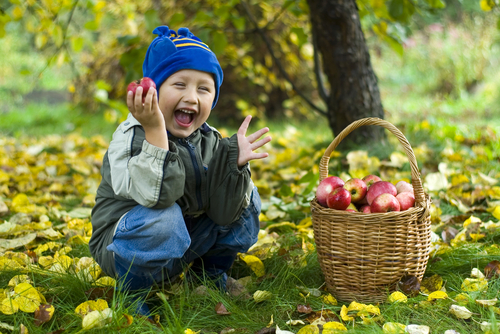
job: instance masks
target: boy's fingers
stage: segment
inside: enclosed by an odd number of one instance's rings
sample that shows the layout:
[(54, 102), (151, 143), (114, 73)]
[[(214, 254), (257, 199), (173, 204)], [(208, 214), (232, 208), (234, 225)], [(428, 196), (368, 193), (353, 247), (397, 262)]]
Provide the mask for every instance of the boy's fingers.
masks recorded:
[(248, 129), (249, 124), (252, 117), (253, 116), (247, 116), (242, 123), (238, 131), (238, 135), (242, 135), (245, 136)]
[(263, 146), (271, 141), (271, 137), (269, 136), (266, 137), (254, 143), (252, 143), (251, 148), (252, 146), (252, 151), (259, 148)]
[(248, 136), (248, 140), (252, 143), (262, 136), (263, 135), (268, 132), (269, 132), (269, 128), (265, 127), (267, 128), (263, 128)]

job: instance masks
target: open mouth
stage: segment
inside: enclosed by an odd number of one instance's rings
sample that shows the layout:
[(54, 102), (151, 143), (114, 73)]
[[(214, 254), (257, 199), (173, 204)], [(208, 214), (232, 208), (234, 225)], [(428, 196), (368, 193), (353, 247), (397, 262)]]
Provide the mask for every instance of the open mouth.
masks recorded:
[(194, 111), (183, 109), (179, 109), (174, 112), (174, 116), (177, 122), (180, 126), (187, 127), (191, 125), (194, 119), (195, 115), (194, 116)]

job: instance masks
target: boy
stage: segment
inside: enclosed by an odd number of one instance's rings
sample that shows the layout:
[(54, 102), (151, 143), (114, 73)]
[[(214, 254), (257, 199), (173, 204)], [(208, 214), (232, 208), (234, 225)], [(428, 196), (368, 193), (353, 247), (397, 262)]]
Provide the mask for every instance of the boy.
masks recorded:
[(141, 87), (134, 94), (128, 91), (127, 104), (130, 113), (126, 121), (119, 125), (104, 157), (101, 173), (102, 180), (97, 191), (96, 204), (92, 211), (93, 234), (89, 244), (92, 255), (106, 274), (120, 278), (129, 289), (142, 289), (172, 278), (181, 273), (185, 265), (193, 262), (192, 269), (197, 273), (204, 273), (222, 289), (226, 287), (227, 273), (238, 252), (245, 252), (256, 242), (259, 229), (260, 197), (250, 177), (249, 160), (266, 158), (269, 154), (252, 152), (270, 141), (270, 137), (260, 138), (270, 130), (266, 127), (246, 137), (250, 116), (244, 120), (236, 135), (222, 139), (220, 134), (206, 123), (211, 111), (217, 102), (223, 77), (222, 70), (214, 53), (185, 27), (177, 32), (161, 25), (152, 32), (158, 35), (149, 46), (143, 65), (144, 76), (153, 79), (158, 89), (150, 88), (143, 104)]

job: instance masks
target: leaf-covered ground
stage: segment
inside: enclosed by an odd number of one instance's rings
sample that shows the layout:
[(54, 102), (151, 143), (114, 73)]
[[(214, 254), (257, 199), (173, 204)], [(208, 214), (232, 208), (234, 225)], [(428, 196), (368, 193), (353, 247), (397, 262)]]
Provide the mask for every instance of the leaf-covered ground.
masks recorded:
[[(290, 127), (274, 138), (268, 159), (253, 163), (251, 172), (263, 198), (260, 241), (246, 254), (241, 254), (233, 266), (228, 293), (216, 292), (207, 281), (204, 285), (193, 284), (182, 278), (151, 290), (147, 300), (153, 312), (151, 319), (135, 315), (133, 295), (115, 292), (115, 280), (104, 275), (90, 256), (87, 245), (92, 232), (90, 214), (100, 177), (99, 170), (108, 142), (103, 137), (52, 136), (41, 139), (0, 138), (0, 332), (43, 333), (112, 332), (225, 333), (333, 333), (345, 331), (364, 333), (427, 333), (459, 333), (498, 332), (497, 320), (500, 316), (497, 300), (500, 270), (500, 156), (499, 134), (490, 128), (459, 127), (424, 122), (400, 127), (412, 144), (420, 168), (425, 189), (432, 197), (433, 248), (425, 276), (419, 287), (405, 281), (407, 290), (389, 295), (387, 302), (374, 305), (338, 302), (325, 288), (323, 276), (317, 260), (309, 205), (318, 182), (318, 163), (328, 143), (306, 139), (298, 129)], [(408, 161), (398, 142), (388, 134), (387, 142), (366, 150), (335, 151), (330, 160), (330, 174), (346, 179), (375, 173), (392, 182), (411, 179)]]

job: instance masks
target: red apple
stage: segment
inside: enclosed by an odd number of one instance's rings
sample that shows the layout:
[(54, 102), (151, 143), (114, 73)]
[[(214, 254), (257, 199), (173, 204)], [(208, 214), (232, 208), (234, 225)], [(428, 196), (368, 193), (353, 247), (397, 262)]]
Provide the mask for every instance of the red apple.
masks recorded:
[(413, 193), (414, 192), (412, 184), (409, 183), (403, 180), (402, 180), (397, 183), (396, 184), (397, 193), (409, 192)]
[(382, 179), (375, 175), (371, 174), (366, 176), (362, 179), (364, 181), (368, 188), (374, 183), (380, 181), (382, 181)]
[(366, 213), (371, 213), (371, 209), (369, 205), (364, 205), (359, 208), (359, 212)]
[(382, 193), (374, 199), (370, 206), (371, 212), (374, 213), (383, 213), (395, 211), (400, 211), (400, 204), (398, 200), (397, 200), (395, 196), (389, 193)]
[(156, 89), (156, 87), (155, 83), (151, 78), (145, 77), (138, 80), (136, 80), (130, 83), (127, 88), (127, 92), (131, 90), (134, 95), (138, 87), (142, 87), (143, 88), (142, 97), (143, 104), (144, 102), (148, 92), (151, 87)]
[(344, 181), (340, 178), (336, 176), (331, 176), (322, 180), (318, 186), (316, 193), (316, 197), (318, 201), (319, 204), (325, 207), (328, 207), (327, 202), (327, 196), (336, 188), (341, 187), (344, 185)]
[(359, 212), (357, 210), (351, 209), (347, 209), (344, 211), (351, 212)]
[(413, 192), (402, 192), (398, 194), (397, 195), (396, 197), (400, 204), (400, 210), (403, 211), (409, 209), (409, 208), (414, 206), (415, 200), (415, 198)]
[(351, 202), (356, 203), (360, 201), (365, 197), (367, 192), (367, 188), (366, 183), (361, 179), (357, 178), (353, 178), (346, 181), (346, 182), (343, 187), (351, 193)]
[(327, 204), (329, 208), (340, 210), (344, 210), (348, 207), (351, 202), (351, 194), (347, 190), (342, 187), (338, 187), (333, 190), (327, 197)]
[(380, 181), (373, 183), (369, 188), (366, 195), (367, 199), (369, 205), (371, 205), (374, 199), (381, 194), (386, 193), (388, 193), (394, 196), (398, 195), (397, 194), (397, 190), (395, 186), (390, 182), (386, 181)]

